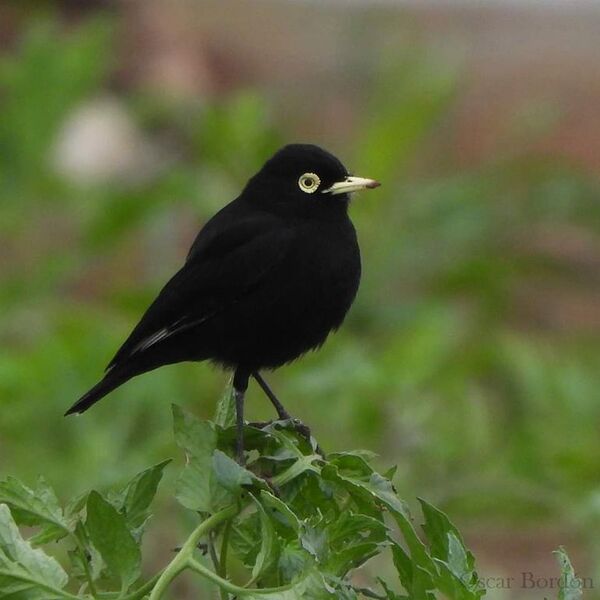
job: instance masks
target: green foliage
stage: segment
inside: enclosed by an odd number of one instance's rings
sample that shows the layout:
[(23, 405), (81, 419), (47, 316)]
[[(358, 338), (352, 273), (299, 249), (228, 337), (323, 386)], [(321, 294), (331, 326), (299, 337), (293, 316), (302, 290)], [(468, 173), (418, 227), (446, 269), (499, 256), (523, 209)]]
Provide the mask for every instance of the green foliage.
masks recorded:
[[(364, 272), (360, 293), (343, 329), (318, 353), (273, 375), (273, 384), (293, 414), (310, 415), (310, 425), (333, 450), (361, 444), (377, 451), (386, 460), (401, 456), (395, 481), (403, 489), (417, 489), (463, 524), (501, 522), (517, 529), (525, 521), (571, 529), (588, 546), (591, 568), (600, 566), (598, 486), (600, 355), (596, 332), (567, 320), (596, 281), (595, 263), (584, 250), (596, 243), (600, 222), (597, 181), (563, 163), (525, 154), (508, 154), (472, 168), (445, 150), (446, 120), (461, 81), (434, 56), (425, 57), (410, 44), (410, 53), (399, 51), (371, 68), (372, 78), (356, 97), (366, 97), (351, 138), (316, 140), (333, 149), (359, 175), (382, 177), (384, 185), (373, 195), (358, 198), (351, 208), (362, 245)], [(248, 174), (283, 141), (307, 138), (305, 130), (261, 89), (237, 91), (187, 107), (113, 81), (120, 22), (103, 18), (83, 19), (63, 27), (47, 17), (26, 24), (12, 54), (0, 57), (0, 237), (3, 243), (0, 264), (0, 471), (16, 473), (30, 482), (42, 471), (64, 495), (93, 485), (108, 486), (173, 452), (173, 443), (164, 426), (173, 397), (208, 416), (222, 385), (222, 376), (207, 366), (180, 365), (136, 379), (81, 419), (61, 419), (64, 409), (100, 376), (102, 367), (168, 276), (178, 268), (195, 228), (238, 193)], [(166, 152), (169, 161), (142, 179), (74, 185), (52, 169), (52, 153), (65, 122), (83, 103), (108, 93), (115, 98), (145, 138)], [(33, 545), (59, 539), (74, 545), (71, 519), (86, 506), (87, 496), (62, 510), (43, 481), (29, 490), (13, 480), (2, 485), (17, 524), (38, 527)], [(179, 478), (177, 493), (186, 506), (211, 510), (213, 488), (229, 499), (239, 477), (248, 479), (215, 451), (226, 451), (215, 428), (207, 438), (215, 441), (210, 460), (194, 458)], [(264, 550), (264, 565), (276, 550), (285, 576), (300, 572), (308, 546), (317, 557), (323, 548), (321, 530), (260, 486), (256, 498), (277, 513), (276, 531), (297, 531), (300, 542)], [(127, 526), (137, 542), (148, 513), (135, 494), (150, 498), (162, 471), (154, 471), (110, 503), (120, 512), (137, 514)], [(334, 454), (320, 472), (367, 504), (385, 489), (385, 480), (365, 481), (338, 467), (344, 460)], [(318, 465), (308, 456), (295, 460), (281, 485), (315, 475)], [(244, 528), (238, 527), (229, 537), (251, 564), (261, 550), (244, 546)], [(248, 404), (253, 419), (271, 416), (252, 387)], [(403, 577), (415, 591), (428, 579), (420, 569)], [(215, 424), (227, 430), (234, 415), (225, 404)], [(548, 316), (544, 309), (569, 291), (575, 296)], [(465, 560), (452, 541), (452, 566), (459, 573)], [(423, 167), (431, 152), (429, 140), (438, 139), (434, 166)], [(104, 562), (96, 548), (91, 553), (93, 577)], [(277, 450), (283, 465), (295, 455), (292, 447)], [(160, 547), (147, 549), (153, 561), (165, 559)], [(177, 528), (176, 518), (160, 521), (167, 532)], [(450, 552), (450, 539), (436, 545), (438, 553)], [(93, 548), (79, 527), (82, 548)], [(80, 549), (71, 556), (84, 571)], [(399, 566), (402, 556), (393, 545), (389, 548)], [(131, 508), (123, 509), (123, 497), (130, 495)], [(159, 492), (158, 507), (169, 501)], [(265, 526), (256, 511), (256, 527)]]
[[(475, 570), (475, 562), (458, 531), (445, 514), (421, 499), (424, 537), (419, 536), (404, 502), (398, 497), (390, 479), (376, 472), (362, 452), (334, 453), (327, 458), (315, 453), (316, 443), (298, 434), (292, 421), (276, 421), (261, 427), (245, 426), (247, 465), (243, 467), (233, 460), (235, 428), (199, 420), (174, 405), (174, 431), (177, 442), (185, 452), (186, 461), (177, 483), (179, 502), (199, 515), (199, 523), (166, 567), (150, 578), (141, 578), (141, 536), (167, 461), (145, 470), (122, 487), (104, 494), (94, 490), (76, 499), (63, 510), (50, 487), (41, 480), (34, 492), (13, 478), (0, 484), (0, 586), (5, 597), (27, 600), (84, 599), (117, 597), (122, 600), (161, 599), (174, 579), (187, 569), (213, 582), (223, 598), (240, 597), (277, 600), (342, 598), (349, 600), (363, 598), (431, 600), (439, 596), (455, 600), (478, 600), (484, 593)], [(386, 583), (379, 577), (370, 589), (357, 586), (352, 575), (367, 561), (380, 555), (394, 564), (397, 578)], [(56, 558), (38, 547), (60, 539), (68, 551), (69, 567), (66, 571)], [(570, 584), (577, 580), (565, 552), (559, 551), (563, 579)], [(229, 567), (234, 561), (244, 565), (246, 584), (234, 581)], [(28, 540), (24, 539), (16, 523), (25, 524), (39, 531)], [(230, 393), (222, 397), (217, 414), (227, 413), (232, 399)], [(579, 597), (561, 588), (559, 600), (575, 600)], [(201, 543), (213, 562), (209, 566), (199, 550)]]
[(5, 58), (0, 64), (0, 87), (7, 90), (0, 102), (3, 117), (0, 121), (0, 153), (4, 156), (0, 166), (0, 175), (12, 191), (27, 192), (25, 199), (21, 194), (14, 196), (7, 195), (2, 199), (16, 203), (21, 207), (23, 202), (35, 199), (33, 195), (43, 193), (49, 184), (48, 159), (47, 150), (55, 140), (56, 132), (64, 120), (77, 105), (99, 86), (108, 71), (109, 64), (108, 55), (104, 50), (109, 42), (110, 28), (109, 23), (101, 18), (88, 22), (67, 36), (61, 36), (58, 25), (49, 21), (40, 21), (34, 24), (24, 37), (15, 58)]
[(68, 576), (56, 559), (52, 558), (39, 549), (34, 548), (31, 543), (23, 539), (12, 517), (7, 504), (0, 504), (0, 588), (4, 597), (10, 597), (39, 600), (51, 600), (70, 596), (63, 590), (68, 581)]
[(558, 600), (581, 600), (582, 597), (583, 581), (576, 576), (574, 569), (564, 548), (561, 548), (555, 552), (560, 567), (559, 590)]

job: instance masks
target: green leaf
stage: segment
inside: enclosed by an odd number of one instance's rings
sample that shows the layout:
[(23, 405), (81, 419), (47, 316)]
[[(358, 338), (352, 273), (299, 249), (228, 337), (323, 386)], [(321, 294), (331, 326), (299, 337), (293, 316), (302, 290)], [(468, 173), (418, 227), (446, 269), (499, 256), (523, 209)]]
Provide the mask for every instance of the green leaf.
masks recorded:
[(410, 553), (410, 557), (399, 544), (394, 543), (392, 548), (394, 563), (402, 584), (410, 594), (412, 598), (425, 600), (431, 596), (427, 591), (433, 589), (434, 585), (433, 580), (439, 574), (436, 565), (429, 553), (427, 548), (416, 534), (409, 515), (405, 512), (391, 510), (392, 515), (402, 535)]
[(469, 564), (468, 554), (462, 543), (457, 537), (454, 532), (450, 532), (447, 534), (448, 542), (448, 555), (447, 564), (450, 571), (461, 581), (467, 583), (468, 583), (472, 580), (473, 572)]
[(301, 547), (298, 540), (293, 540), (281, 549), (279, 564), (281, 575), (287, 582), (300, 576), (300, 574), (305, 572), (309, 566), (315, 564), (308, 552)]
[(223, 428), (224, 429), (235, 425), (236, 421), (236, 416), (235, 397), (231, 377), (225, 391), (222, 395), (217, 404), (214, 420), (215, 424)]
[(248, 486), (260, 481), (249, 471), (241, 466), (223, 452), (217, 449), (213, 452), (212, 466), (217, 482), (227, 490), (237, 496), (241, 494), (243, 490), (242, 486)]
[(173, 404), (173, 412), (175, 436), (177, 444), (186, 452), (187, 462), (177, 481), (176, 488), (176, 498), (185, 507), (191, 510), (210, 513), (234, 501), (235, 497), (217, 481), (213, 461), (213, 455), (216, 449), (217, 441), (217, 435), (210, 423), (201, 421)]
[(292, 465), (272, 478), (273, 484), (278, 487), (284, 486), (306, 472), (318, 474), (321, 470), (312, 463), (322, 460), (319, 455), (309, 455), (307, 456), (302, 456), (296, 460)]
[(364, 449), (358, 449), (356, 450), (340, 452), (328, 453), (328, 460), (337, 464), (340, 465), (342, 458), (348, 456), (361, 458), (365, 463), (369, 463), (379, 455), (371, 451)]
[(413, 586), (413, 564), (410, 557), (400, 545), (395, 542), (392, 546), (392, 554), (393, 562), (399, 577), (400, 582), (405, 589), (410, 592)]
[(481, 596), (484, 592), (479, 583), (479, 578), (475, 570), (475, 560), (471, 552), (466, 549), (463, 539), (458, 530), (443, 512), (423, 500), (419, 499), (425, 519), (424, 529), (431, 547), (431, 553), (434, 557), (439, 571), (439, 578), (435, 581), (438, 587), (458, 598), (475, 599)]
[(370, 516), (351, 512), (352, 511), (343, 511), (328, 527), (330, 543), (333, 547), (342, 546), (353, 543), (368, 541), (382, 541), (386, 539), (387, 535), (387, 528), (383, 522)]
[(266, 575), (270, 573), (277, 564), (280, 552), (279, 543), (274, 526), (270, 518), (261, 504), (251, 493), (250, 495), (257, 509), (261, 525), (261, 546), (252, 570), (251, 582), (259, 581)]
[(262, 501), (265, 506), (271, 510), (271, 514), (276, 514), (281, 516), (277, 520), (293, 530), (297, 535), (300, 530), (300, 521), (293, 511), (286, 504), (269, 492), (262, 490), (260, 496)]
[(368, 502), (379, 501), (392, 511), (407, 516), (408, 511), (405, 505), (398, 497), (395, 493), (391, 482), (385, 479), (377, 473), (373, 472), (367, 478), (362, 475), (356, 476), (350, 476), (341, 473), (338, 468), (328, 463), (322, 470), (322, 475), (324, 479), (336, 482), (351, 493), (359, 496)]
[(305, 522), (302, 525), (302, 530), (300, 538), (302, 547), (314, 557), (317, 563), (324, 564), (327, 560), (329, 551), (328, 540), (328, 535), (326, 530), (309, 524)]
[(86, 567), (90, 573), (93, 580), (97, 580), (101, 575), (104, 568), (105, 570), (105, 564), (99, 552), (90, 540), (88, 531), (82, 521), (78, 521), (74, 532), (81, 546), (84, 550), (83, 556), (77, 547), (69, 552), (69, 554), (73, 568), (70, 574), (73, 577), (77, 577), (83, 581), (87, 581)]
[(561, 570), (558, 596), (558, 600), (581, 600), (583, 593), (583, 581), (576, 576), (574, 569), (564, 548), (560, 547), (555, 553)]
[(70, 596), (62, 590), (68, 581), (67, 575), (56, 559), (48, 556), (40, 549), (33, 548), (30, 543), (23, 539), (7, 505), (0, 503), (0, 589), (2, 593), (2, 598), (10, 598), (16, 600), (53, 600)]
[[(85, 550), (86, 556), (91, 573), (94, 580), (99, 578), (105, 566), (105, 564), (97, 548), (93, 544), (90, 538), (89, 532), (82, 520), (78, 522), (75, 529), (75, 534)], [(86, 499), (86, 506), (87, 504), (87, 497)]]
[(238, 522), (234, 522), (229, 540), (231, 549), (238, 558), (247, 566), (251, 568), (255, 563), (260, 547), (260, 521), (257, 513), (252, 513)]
[(127, 588), (138, 579), (140, 574), (141, 554), (138, 546), (129, 530), (124, 516), (116, 510), (114, 506), (104, 499), (99, 493), (92, 491), (88, 497), (86, 526), (92, 543), (100, 553), (110, 571), (121, 579), (123, 586)]
[(7, 504), (11, 509), (15, 521), (19, 524), (30, 526), (40, 526), (42, 530), (30, 541), (37, 545), (62, 538), (70, 532), (70, 527), (59, 505), (58, 500), (54, 492), (43, 478), (38, 479), (36, 489), (30, 489), (15, 478), (10, 477), (0, 483), (0, 502)]
[(162, 478), (164, 468), (169, 464), (170, 460), (166, 460), (145, 470), (134, 477), (126, 486), (123, 492), (123, 497), (121, 508), (124, 511), (128, 526), (134, 529), (140, 527), (146, 520), (148, 516), (148, 509), (156, 494), (158, 486)]
[(383, 522), (370, 516), (344, 511), (327, 526), (329, 538), (330, 557), (326, 565), (327, 570), (340, 577), (345, 575), (351, 569), (359, 567), (372, 557), (380, 552), (387, 538), (387, 528)]
[[(423, 527), (429, 541), (431, 547), (432, 555), (444, 561), (448, 561), (449, 555), (449, 534), (453, 534), (460, 545), (464, 547), (464, 543), (460, 534), (457, 529), (443, 512), (433, 506), (422, 499), (419, 499), (425, 520)], [(468, 553), (469, 567), (472, 568), (474, 562), (472, 556)]]
[(293, 584), (292, 588), (283, 592), (271, 593), (264, 594), (258, 591), (244, 596), (245, 600), (304, 600), (308, 599), (313, 600), (338, 600), (349, 597), (340, 593), (340, 590), (336, 589), (335, 583), (327, 580), (324, 575), (320, 573), (315, 569), (311, 569)]
[(176, 405), (172, 405), (173, 418), (174, 424), (175, 440), (178, 446), (185, 451), (189, 459), (193, 458), (211, 460), (213, 452), (217, 444), (217, 437), (213, 427), (209, 422), (201, 421), (191, 414)]
[(382, 544), (367, 542), (350, 545), (335, 553), (331, 553), (330, 557), (326, 564), (326, 570), (339, 577), (343, 577), (351, 570), (359, 567), (375, 556), (380, 553), (384, 545)]

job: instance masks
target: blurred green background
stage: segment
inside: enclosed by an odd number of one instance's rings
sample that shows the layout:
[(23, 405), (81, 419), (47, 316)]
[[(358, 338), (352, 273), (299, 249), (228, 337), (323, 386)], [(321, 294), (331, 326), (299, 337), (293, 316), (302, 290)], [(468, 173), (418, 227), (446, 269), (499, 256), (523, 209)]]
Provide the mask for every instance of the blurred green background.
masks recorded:
[[(62, 412), (99, 378), (105, 365), (163, 283), (179, 266), (199, 226), (234, 195), (273, 150), (290, 141), (318, 142), (339, 156), (355, 172), (384, 182), (379, 192), (358, 197), (351, 208), (363, 251), (364, 275), (360, 293), (343, 329), (320, 351), (270, 376), (269, 381), (293, 413), (309, 423), (326, 451), (363, 447), (376, 451), (380, 468), (398, 463), (397, 488), (410, 503), (418, 494), (448, 511), (475, 551), (484, 576), (518, 578), (511, 590), (489, 590), (490, 598), (539, 597), (546, 592), (517, 585), (524, 571), (543, 577), (556, 574), (551, 550), (565, 543), (581, 576), (600, 574), (600, 188), (596, 174), (600, 163), (599, 11), (573, 3), (570, 8), (444, 5), (213, 1), (211, 2), (11, 2), (0, 4), (0, 476), (11, 474), (31, 483), (41, 472), (64, 495), (121, 481), (154, 462), (177, 455), (171, 436), (170, 405), (173, 401), (209, 418), (228, 377), (209, 365), (176, 365), (134, 380), (81, 417), (63, 419)], [(173, 516), (157, 517), (149, 560), (162, 561), (177, 540)], [(273, 417), (266, 399), (252, 387), (247, 414), (252, 420)], [(163, 504), (168, 507), (169, 482), (163, 486)]]

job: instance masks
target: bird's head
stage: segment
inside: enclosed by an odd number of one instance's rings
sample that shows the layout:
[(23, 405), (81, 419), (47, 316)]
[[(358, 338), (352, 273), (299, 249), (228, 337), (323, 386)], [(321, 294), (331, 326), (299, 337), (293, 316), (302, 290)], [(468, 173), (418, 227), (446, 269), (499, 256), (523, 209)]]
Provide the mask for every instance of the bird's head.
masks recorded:
[(347, 206), (351, 194), (357, 191), (374, 188), (380, 185), (377, 181), (350, 175), (339, 159), (316, 145), (304, 144), (290, 144), (277, 151), (250, 181), (246, 190), (256, 202), (286, 211), (308, 213), (315, 211), (335, 209)]

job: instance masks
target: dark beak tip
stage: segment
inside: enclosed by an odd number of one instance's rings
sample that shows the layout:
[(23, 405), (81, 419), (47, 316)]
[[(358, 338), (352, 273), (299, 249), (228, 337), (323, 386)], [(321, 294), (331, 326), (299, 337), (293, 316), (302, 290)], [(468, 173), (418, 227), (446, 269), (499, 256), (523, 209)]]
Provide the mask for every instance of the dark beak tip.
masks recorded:
[(369, 189), (373, 189), (377, 188), (381, 186), (381, 183), (377, 181), (374, 180), (366, 186)]

